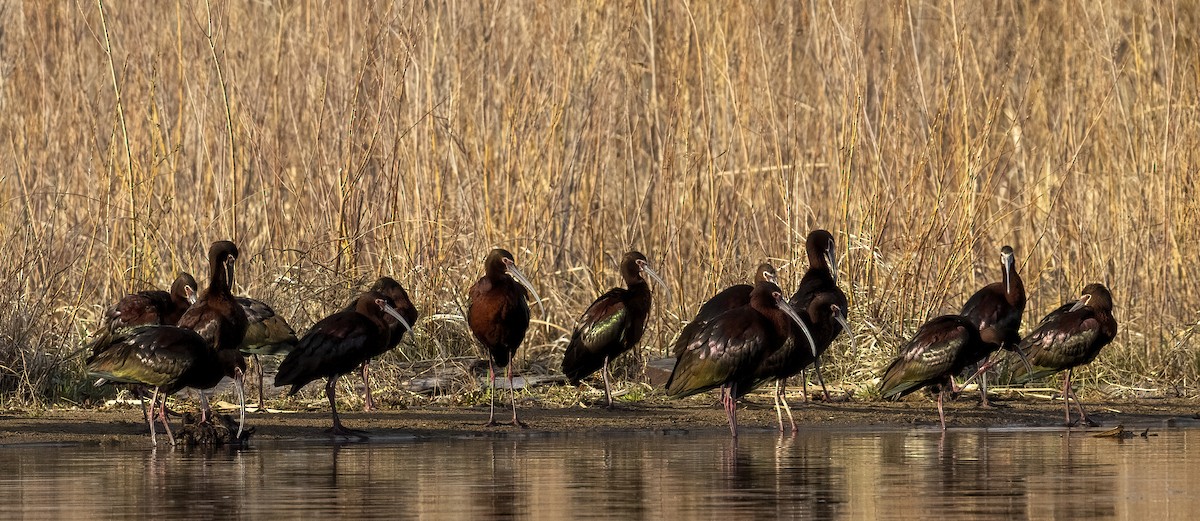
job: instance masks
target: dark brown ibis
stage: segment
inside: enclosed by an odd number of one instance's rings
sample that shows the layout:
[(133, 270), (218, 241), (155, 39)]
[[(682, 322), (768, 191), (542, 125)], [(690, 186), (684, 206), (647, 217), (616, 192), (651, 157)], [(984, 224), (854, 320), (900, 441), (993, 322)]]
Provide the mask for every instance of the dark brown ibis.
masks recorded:
[(1080, 402), (1072, 391), (1071, 380), (1073, 368), (1090, 363), (1095, 359), (1102, 348), (1110, 343), (1115, 337), (1118, 327), (1112, 312), (1113, 303), (1111, 293), (1103, 284), (1094, 283), (1086, 286), (1077, 301), (1067, 303), (1050, 313), (1020, 343), (1018, 347), (1026, 357), (1029, 365), (1018, 365), (1014, 371), (1014, 380), (1027, 381), (1045, 377), (1066, 369), (1063, 386), (1063, 394), (1066, 424), (1071, 427), (1070, 400), (1074, 400), (1081, 420), (1088, 425), (1096, 425), (1086, 414)]
[(258, 405), (260, 410), (265, 408), (263, 381), (263, 367), (260, 360), (260, 355), (285, 355), (296, 346), (298, 339), (294, 330), (271, 306), (260, 300), (244, 296), (234, 298), (247, 317), (247, 328), (239, 349), (242, 354), (252, 356), (254, 369), (258, 377)]
[[(248, 320), (245, 312), (235, 299), (231, 291), (234, 283), (234, 264), (239, 254), (237, 246), (229, 241), (217, 241), (211, 245), (208, 252), (209, 272), (209, 283), (198, 299), (179, 320), (178, 326), (196, 331), (215, 352), (226, 374), (234, 380), (239, 394), (240, 402), (239, 430), (236, 436), (241, 437), (245, 415), (244, 384), (245, 360), (240, 350), (248, 325)], [(202, 391), (202, 398), (207, 416), (207, 398)]]
[(117, 329), (139, 325), (175, 325), (183, 314), (197, 298), (197, 283), (191, 274), (182, 271), (173, 282), (169, 291), (157, 290), (147, 290), (125, 296), (107, 310), (100, 330), (92, 345), (93, 354), (100, 348), (108, 345), (110, 341), (109, 336)]
[[(810, 302), (819, 295), (830, 294), (840, 297), (843, 316), (847, 311), (846, 296), (837, 285), (838, 266), (835, 239), (831, 233), (823, 229), (811, 231), (806, 239), (806, 253), (809, 267), (802, 278), (797, 290), (788, 301), (798, 312), (807, 309)], [(831, 401), (820, 369), (820, 356), (811, 362), (822, 390), (825, 402)], [(802, 374), (803, 397), (808, 398), (807, 380)], [(804, 370), (802, 366), (800, 373)]]
[(710, 320), (695, 334), (678, 359), (666, 386), (667, 394), (674, 398), (684, 397), (720, 387), (722, 391), (722, 399), (733, 437), (737, 438), (736, 397), (741, 394), (737, 385), (750, 380), (763, 359), (782, 345), (790, 334), (792, 323), (805, 327), (797, 314), (786, 301), (778, 285), (767, 281), (759, 281), (752, 292), (750, 304), (727, 311)]
[(146, 418), (153, 444), (157, 444), (153, 418), (160, 419), (173, 446), (175, 440), (168, 423), (166, 412), (166, 398), (187, 386), (201, 390), (213, 387), (224, 377), (224, 371), (216, 354), (199, 334), (192, 330), (170, 325), (138, 325), (117, 330), (109, 337), (109, 341), (87, 359), (88, 376), (99, 378), (98, 385), (108, 382), (137, 384), (155, 387), (150, 407), (151, 412)]
[(900, 351), (897, 357), (884, 372), (879, 388), (881, 396), (887, 399), (897, 399), (927, 386), (935, 386), (938, 397), (937, 404), (942, 430), (946, 429), (943, 407), (943, 395), (955, 391), (952, 376), (958, 374), (965, 368), (982, 360), (988, 354), (987, 347), (981, 340), (978, 330), (970, 320), (960, 315), (944, 315), (932, 319), (921, 326), (913, 337)]
[(835, 292), (824, 292), (809, 300), (807, 308), (796, 310), (806, 329), (790, 324), (791, 333), (781, 347), (766, 356), (749, 380), (738, 385), (739, 398), (769, 381), (775, 381), (775, 406), (780, 432), (784, 430), (781, 410), (786, 411), (793, 432), (798, 430), (785, 395), (786, 379), (797, 374), (810, 365), (814, 365), (842, 331), (850, 329), (845, 314), (847, 303), (845, 296), (839, 290)]
[(367, 291), (358, 298), (354, 311), (340, 311), (317, 322), (300, 340), (296, 348), (288, 354), (280, 365), (275, 381), (276, 386), (291, 385), (289, 396), (293, 395), (310, 382), (322, 377), (327, 379), (325, 390), (331, 409), (333, 423), (330, 432), (335, 435), (365, 437), (364, 433), (345, 428), (341, 423), (336, 407), (336, 382), (339, 377), (354, 370), (376, 353), (384, 351), (389, 341), (389, 328), (383, 317), (389, 314), (399, 321), (404, 320), (396, 311), (387, 297), (377, 292)]
[(526, 300), (529, 293), (540, 305), (540, 300), (532, 285), (517, 267), (511, 253), (503, 249), (493, 249), (484, 261), (485, 274), (469, 289), (470, 302), (467, 313), (468, 326), (475, 337), (489, 354), (489, 377), (491, 384), (491, 408), (487, 425), (494, 425), (495, 367), (505, 368), (512, 402), (512, 424), (524, 427), (518, 418), (515, 403), (515, 392), (510, 361), (523, 340), (530, 321), (530, 310)]
[(970, 320), (979, 330), (981, 339), (988, 348), (988, 352), (977, 371), (980, 379), (981, 405), (985, 407), (989, 406), (986, 382), (986, 370), (991, 367), (988, 359), (1001, 349), (1013, 351), (1020, 341), (1019, 329), (1026, 303), (1026, 296), (1023, 282), (1015, 267), (1013, 248), (1005, 244), (1000, 251), (1002, 274), (1002, 281), (988, 284), (971, 296), (964, 305), (960, 314)]
[[(371, 358), (384, 354), (399, 345), (406, 331), (409, 331), (418, 318), (419, 314), (404, 287), (393, 278), (385, 276), (378, 279), (369, 290), (381, 294), (390, 299), (401, 319), (399, 320), (390, 314), (385, 315), (384, 319), (388, 326), (389, 332), (389, 340), (384, 349), (364, 361), (361, 367), (361, 374), (364, 386), (364, 411), (376, 410), (369, 379), (369, 366)], [(342, 310), (349, 311), (353, 310), (356, 303), (352, 303)]]
[(694, 317), (680, 332), (676, 338), (672, 350), (672, 356), (678, 358), (705, 322), (725, 312), (738, 307), (747, 306), (750, 302), (750, 296), (757, 282), (766, 281), (778, 284), (776, 269), (769, 263), (764, 262), (757, 267), (752, 275), (753, 284), (739, 284), (728, 287), (712, 297), (701, 306)]
[(647, 275), (665, 288), (665, 283), (650, 267), (645, 256), (641, 252), (633, 251), (624, 255), (620, 265), (620, 272), (627, 288), (613, 288), (600, 296), (587, 308), (577, 322), (563, 359), (562, 370), (573, 385), (579, 385), (580, 381), (599, 370), (602, 374), (608, 406), (612, 406), (608, 365), (611, 360), (633, 348), (642, 338), (651, 306), (651, 293), (648, 282), (642, 275)]

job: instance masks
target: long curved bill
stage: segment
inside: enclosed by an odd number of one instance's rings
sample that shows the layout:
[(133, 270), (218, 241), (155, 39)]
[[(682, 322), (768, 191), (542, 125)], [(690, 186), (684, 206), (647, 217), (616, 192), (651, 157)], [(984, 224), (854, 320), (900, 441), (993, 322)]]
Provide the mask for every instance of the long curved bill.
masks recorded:
[(400, 324), (404, 326), (405, 330), (411, 332), (412, 328), (410, 324), (398, 312), (395, 308), (382, 299), (377, 299), (376, 302), (382, 309), (386, 313), (396, 319)]
[(852, 351), (856, 350), (856, 345), (853, 333), (847, 320), (843, 315), (842, 311), (839, 307), (834, 314), (834, 318), (842, 327), (848, 336), (851, 344), (851, 349)]
[[(244, 374), (239, 370), (236, 375), (235, 382), (235, 386), (238, 395), (240, 408), (237, 435), (236, 433), (236, 438), (240, 443), (244, 429), (246, 409), (244, 383)], [(265, 409), (265, 407), (261, 404), (259, 404), (260, 409)]]
[(542, 316), (546, 316), (546, 312), (544, 307), (538, 294), (531, 283), (515, 265), (511, 263), (507, 263), (507, 272), (516, 280), (530, 292), (542, 312)]
[(231, 257), (225, 261), (225, 265), (227, 281), (226, 281), (231, 291), (233, 291), (235, 286), (234, 275), (234, 262), (235, 258)]
[(650, 276), (663, 290), (669, 302), (671, 298), (671, 293), (670, 289), (662, 278), (645, 262), (639, 262), (639, 265), (642, 272)]
[(837, 256), (833, 247), (830, 247), (825, 253), (826, 260), (829, 265), (831, 274), (836, 284), (837, 283), (839, 270)]
[(811, 352), (814, 357), (814, 359), (818, 357), (815, 342), (809, 330), (794, 308), (785, 300), (781, 298), (777, 300), (777, 307), (790, 317), (799, 326), (809, 343)]
[(1004, 271), (1004, 275), (1005, 290), (1006, 294), (1011, 293), (1011, 284), (1012, 274), (1014, 271), (1014, 260), (1011, 254), (1002, 253), (1002, 263)]
[(1087, 294), (1081, 296), (1079, 300), (1070, 308), (1068, 312), (1074, 312), (1079, 310), (1086, 306), (1090, 300), (1091, 296)]

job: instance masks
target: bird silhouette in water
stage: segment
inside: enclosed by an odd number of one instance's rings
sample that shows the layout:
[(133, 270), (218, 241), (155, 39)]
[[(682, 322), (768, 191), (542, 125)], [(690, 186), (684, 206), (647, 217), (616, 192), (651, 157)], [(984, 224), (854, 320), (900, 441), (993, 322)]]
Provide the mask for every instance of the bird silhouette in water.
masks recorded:
[(968, 366), (978, 362), (988, 353), (986, 345), (981, 341), (978, 330), (970, 320), (959, 315), (944, 315), (932, 319), (921, 326), (913, 337), (900, 351), (898, 355), (884, 372), (879, 388), (881, 396), (887, 399), (897, 399), (927, 386), (933, 386), (938, 395), (937, 404), (942, 431), (946, 429), (943, 401), (945, 395), (956, 391), (951, 378)]
[(1020, 341), (1019, 329), (1026, 303), (1026, 296), (1023, 282), (1015, 267), (1014, 252), (1010, 246), (1006, 245), (1001, 248), (1002, 280), (987, 285), (972, 295), (963, 306), (960, 314), (970, 320), (979, 330), (981, 339), (987, 347), (988, 353), (967, 381), (976, 377), (980, 378), (981, 405), (987, 408), (990, 404), (987, 393), (986, 371), (992, 367), (999, 358), (995, 353), (1002, 349), (1015, 352), (1023, 358), (1023, 353), (1015, 348)]
[[(196, 331), (215, 352), (226, 375), (234, 380), (240, 403), (238, 438), (242, 435), (245, 419), (244, 375), (246, 366), (240, 347), (248, 327), (248, 320), (242, 307), (236, 302), (231, 289), (234, 284), (234, 265), (239, 255), (238, 247), (230, 241), (216, 241), (210, 246), (208, 254), (209, 270), (209, 284), (196, 301), (183, 315), (178, 322), (179, 326)], [(200, 391), (203, 404), (202, 421), (211, 413), (206, 394)]]
[(488, 426), (495, 426), (495, 367), (505, 368), (512, 405), (512, 424), (524, 428), (525, 424), (518, 419), (515, 401), (515, 391), (510, 362), (524, 338), (530, 321), (530, 311), (526, 298), (530, 293), (540, 306), (540, 300), (531, 283), (518, 268), (511, 253), (503, 249), (492, 249), (484, 263), (484, 274), (469, 290), (470, 301), (467, 312), (467, 322), (472, 333), (489, 355), (489, 379), (491, 383), (491, 402)]
[(651, 305), (651, 293), (648, 282), (642, 275), (647, 275), (665, 288), (665, 283), (650, 267), (645, 256), (641, 252), (633, 251), (625, 254), (620, 264), (620, 272), (627, 288), (613, 288), (598, 297), (584, 312), (577, 322), (564, 355), (562, 370), (573, 385), (579, 385), (581, 380), (600, 370), (604, 381), (606, 402), (609, 407), (613, 406), (610, 388), (609, 364), (611, 360), (633, 348), (643, 336)]
[(736, 397), (741, 395), (738, 387), (742, 382), (753, 381), (753, 376), (765, 357), (780, 347), (791, 333), (790, 322), (805, 328), (800, 318), (783, 297), (782, 290), (774, 282), (758, 281), (751, 295), (750, 304), (727, 311), (710, 320), (695, 334), (678, 359), (666, 386), (667, 395), (674, 398), (684, 397), (720, 387), (722, 391), (721, 397), (728, 419), (732, 436), (737, 438)]
[(1084, 288), (1078, 300), (1066, 303), (1049, 314), (1021, 342), (1018, 347), (1025, 355), (1029, 365), (1017, 365), (1014, 370), (1013, 381), (1024, 382), (1046, 377), (1064, 370), (1068, 371), (1063, 380), (1063, 394), (1066, 425), (1073, 426), (1070, 411), (1070, 401), (1074, 400), (1079, 413), (1079, 420), (1090, 426), (1096, 425), (1086, 414), (1081, 403), (1072, 390), (1071, 379), (1074, 368), (1087, 364), (1094, 360), (1102, 349), (1114, 339), (1118, 329), (1117, 323), (1112, 314), (1113, 304), (1110, 291), (1103, 284), (1093, 283)]
[[(418, 318), (419, 314), (404, 287), (397, 281), (391, 277), (384, 276), (378, 279), (368, 291), (379, 293), (390, 299), (402, 320), (398, 320), (390, 314), (385, 314), (384, 319), (389, 329), (389, 339), (382, 351), (374, 354), (363, 362), (360, 369), (364, 387), (364, 411), (376, 410), (369, 378), (369, 367), (371, 358), (377, 357), (398, 346), (407, 330), (409, 331)], [(357, 305), (353, 302), (342, 311), (350, 311)]]
[(681, 330), (673, 344), (671, 355), (677, 359), (692, 341), (697, 332), (701, 330), (706, 322), (725, 312), (738, 307), (749, 305), (752, 291), (758, 282), (765, 281), (778, 284), (777, 271), (771, 264), (765, 262), (758, 265), (752, 275), (753, 284), (737, 284), (729, 287), (716, 294), (704, 303), (690, 322)]
[(363, 362), (385, 349), (389, 341), (389, 328), (383, 317), (388, 314), (401, 323), (405, 323), (388, 298), (378, 292), (368, 291), (358, 297), (354, 311), (341, 311), (326, 317), (314, 325), (300, 340), (296, 348), (288, 354), (280, 365), (275, 381), (276, 386), (290, 385), (289, 396), (293, 395), (310, 382), (319, 378), (326, 378), (325, 392), (331, 408), (332, 421), (331, 434), (366, 438), (365, 432), (348, 429), (341, 423), (336, 404), (336, 384), (339, 377), (360, 367)]

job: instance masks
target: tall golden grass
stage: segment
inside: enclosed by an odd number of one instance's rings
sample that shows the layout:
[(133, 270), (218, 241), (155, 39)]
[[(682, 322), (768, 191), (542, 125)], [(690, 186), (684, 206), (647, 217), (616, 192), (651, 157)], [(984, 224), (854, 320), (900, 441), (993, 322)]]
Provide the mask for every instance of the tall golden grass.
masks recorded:
[(1192, 393), (1200, 373), (1200, 352), (1193, 338), (1200, 304), (1196, 149), (1200, 146), (1200, 5), (1189, 2), (1088, 1), (698, 2), (683, 0), (543, 2), (241, 2), (102, 0), (4, 3), (0, 10), (0, 176), (1, 400), (38, 403), (78, 397), (82, 364), (75, 354), (107, 305), (126, 292), (167, 284), (180, 269), (204, 275), (203, 253), (211, 241), (229, 237), (243, 248), (237, 290), (271, 301), (301, 332), (379, 274), (395, 275), (411, 291), (427, 319), (399, 356), (425, 359), (474, 353), (469, 335), (454, 319), (489, 247), (507, 246), (544, 296), (549, 325), (534, 326), (519, 364), (554, 365), (572, 321), (598, 292), (619, 282), (614, 262), (628, 248), (644, 251), (671, 285), (672, 299), (658, 298), (644, 343), (647, 356), (659, 356), (699, 303), (767, 258), (781, 266), (785, 286), (795, 285), (805, 266), (803, 238), (814, 227), (832, 230), (838, 240), (858, 350), (839, 342), (826, 366), (832, 379), (866, 383), (922, 320), (956, 310), (973, 290), (999, 278), (998, 247), (1013, 244), (1030, 295), (1026, 326), (1094, 280), (1112, 287), (1121, 333), (1084, 375), (1113, 389), (1153, 388), (1165, 393)]

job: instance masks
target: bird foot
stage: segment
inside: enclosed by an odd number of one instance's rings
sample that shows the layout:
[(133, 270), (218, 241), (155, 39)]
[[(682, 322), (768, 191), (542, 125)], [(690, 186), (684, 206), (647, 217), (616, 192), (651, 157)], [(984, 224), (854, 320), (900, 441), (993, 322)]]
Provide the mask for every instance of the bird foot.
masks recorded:
[(1099, 425), (1097, 422), (1093, 421), (1089, 418), (1080, 418), (1082, 419), (1077, 419), (1069, 423), (1067, 423), (1067, 427), (1074, 427), (1078, 426), (1089, 427), (1098, 427)]
[(529, 428), (527, 424), (515, 418), (514, 418), (511, 423), (514, 426), (518, 427), (522, 429), (527, 429)]
[(340, 425), (336, 425), (324, 431), (334, 436), (352, 437), (365, 440), (369, 438), (367, 431), (350, 429)]

